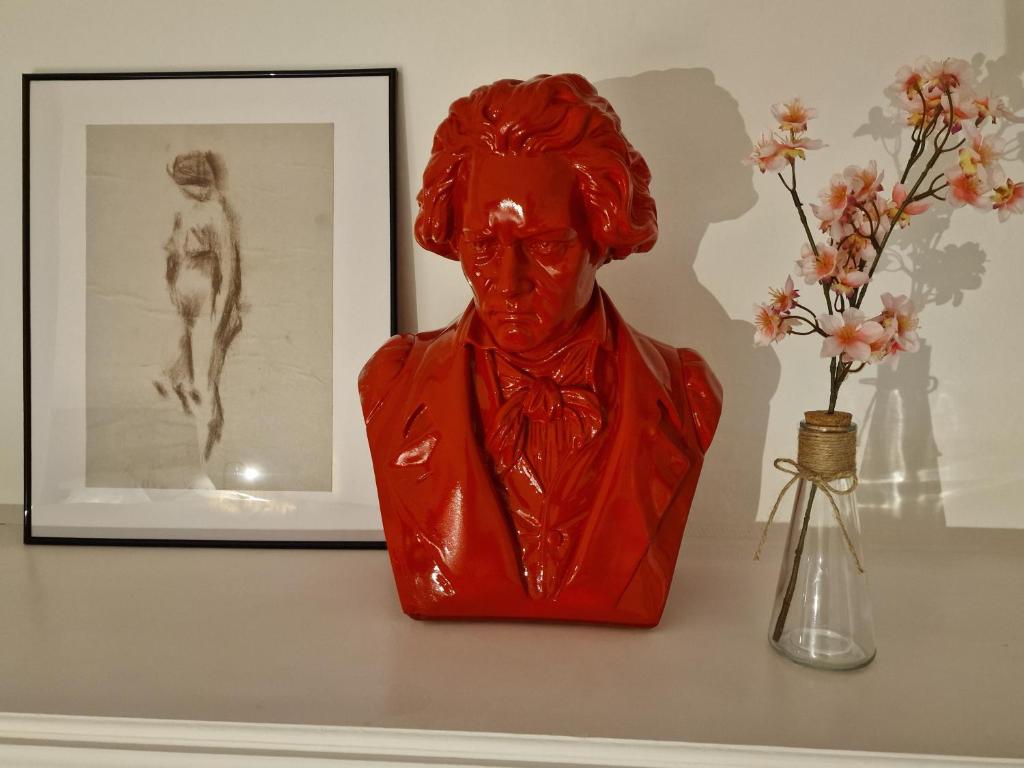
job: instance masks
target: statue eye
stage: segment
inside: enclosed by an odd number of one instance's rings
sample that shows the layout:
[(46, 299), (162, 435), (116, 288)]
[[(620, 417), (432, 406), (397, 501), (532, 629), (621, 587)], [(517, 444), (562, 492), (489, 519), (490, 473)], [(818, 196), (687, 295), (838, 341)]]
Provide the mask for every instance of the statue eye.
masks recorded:
[(493, 238), (486, 237), (476, 240), (469, 241), (469, 249), (478, 262), (482, 262), (487, 260), (494, 256), (497, 250), (497, 241)]
[(559, 255), (564, 249), (565, 243), (554, 240), (537, 239), (529, 241), (527, 245), (527, 250), (532, 254), (540, 256), (552, 256)]

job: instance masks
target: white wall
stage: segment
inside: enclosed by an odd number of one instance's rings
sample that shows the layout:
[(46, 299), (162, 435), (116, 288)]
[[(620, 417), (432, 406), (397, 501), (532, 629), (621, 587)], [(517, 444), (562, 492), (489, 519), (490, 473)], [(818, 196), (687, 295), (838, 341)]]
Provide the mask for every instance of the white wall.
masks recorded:
[[(750, 306), (783, 281), (802, 243), (791, 205), (777, 181), (739, 165), (751, 137), (770, 125), (769, 104), (798, 93), (821, 111), (812, 131), (830, 146), (801, 167), (805, 200), (842, 166), (876, 158), (891, 180), (894, 171), (885, 146), (863, 128), (897, 68), (921, 55), (975, 57), (988, 67), (988, 83), (1024, 109), (1024, 2), (991, 0), (833, 3), (805, 0), (774, 3), (705, 1), (479, 2), (265, 2), (182, 0), (167, 2), (65, 2), (0, 0), (0, 167), (0, 329), (0, 435), (0, 502), (18, 502), (21, 495), (21, 309), (20, 76), (21, 72), (398, 66), (399, 70), (399, 233), (402, 329), (426, 329), (443, 324), (463, 308), (469, 294), (456, 265), (415, 248), (410, 237), (414, 198), (434, 129), (451, 101), (483, 82), (546, 72), (576, 71), (588, 76), (619, 110), (627, 134), (651, 164), (663, 235), (654, 251), (606, 268), (602, 281), (628, 320), (647, 333), (703, 351), (727, 387), (726, 414), (698, 499), (693, 526), (708, 533), (748, 532), (757, 511), (763, 518), (782, 479), (768, 467), (772, 457), (792, 455), (801, 410), (823, 406), (825, 369), (811, 341), (791, 338), (776, 352), (751, 348)], [(1024, 422), (1015, 401), (1024, 379), (1017, 327), (1020, 288), (1024, 285), (1024, 216), (1003, 225), (968, 209), (926, 229), (947, 253), (933, 281), (941, 290), (921, 320), (931, 350), (893, 372), (869, 370), (845, 389), (842, 402), (864, 426), (865, 527), (926, 536), (950, 526), (1020, 526), (1024, 491)], [(880, 290), (906, 291), (907, 281), (887, 274)], [(898, 486), (879, 462), (906, 478)], [(1024, 176), (1019, 153), (1009, 173)]]

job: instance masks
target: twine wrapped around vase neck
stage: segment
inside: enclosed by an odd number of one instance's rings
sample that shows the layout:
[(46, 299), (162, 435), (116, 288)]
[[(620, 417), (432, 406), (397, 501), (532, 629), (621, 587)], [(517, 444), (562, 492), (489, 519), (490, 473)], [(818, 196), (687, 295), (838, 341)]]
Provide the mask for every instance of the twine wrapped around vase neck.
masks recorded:
[[(865, 572), (835, 501), (835, 495), (849, 495), (856, 490), (858, 483), (856, 472), (856, 428), (852, 423), (852, 414), (841, 412), (807, 411), (799, 430), (797, 460), (777, 458), (773, 463), (776, 468), (792, 476), (780, 492), (764, 526), (754, 559), (760, 559), (769, 529), (784, 497), (796, 481), (803, 479), (817, 487), (828, 500), (845, 542), (859, 572)], [(853, 479), (847, 490), (835, 487), (831, 483), (846, 478)]]

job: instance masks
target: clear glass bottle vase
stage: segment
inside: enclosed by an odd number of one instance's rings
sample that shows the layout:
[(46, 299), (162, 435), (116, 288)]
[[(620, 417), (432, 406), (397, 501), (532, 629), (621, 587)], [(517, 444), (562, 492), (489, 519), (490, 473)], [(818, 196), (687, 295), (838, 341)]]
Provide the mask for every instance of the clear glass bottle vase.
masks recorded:
[[(873, 622), (866, 575), (862, 570), (863, 558), (855, 491), (850, 493), (854, 480), (850, 477), (827, 482), (828, 493), (822, 486), (804, 478), (797, 480), (792, 516), (769, 628), (769, 640), (777, 651), (796, 662), (818, 668), (842, 670), (863, 667), (872, 661), (876, 653)], [(844, 426), (813, 425), (804, 420), (800, 430), (827, 432), (844, 431), (855, 434), (856, 426), (848, 422)]]

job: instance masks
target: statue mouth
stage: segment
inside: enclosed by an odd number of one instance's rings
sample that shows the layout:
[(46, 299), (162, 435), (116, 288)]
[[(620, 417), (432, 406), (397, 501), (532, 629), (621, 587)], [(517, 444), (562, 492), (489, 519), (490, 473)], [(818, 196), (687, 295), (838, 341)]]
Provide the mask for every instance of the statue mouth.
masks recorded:
[(540, 318), (536, 313), (528, 312), (503, 312), (497, 314), (497, 320), (502, 323), (515, 324), (540, 324)]

